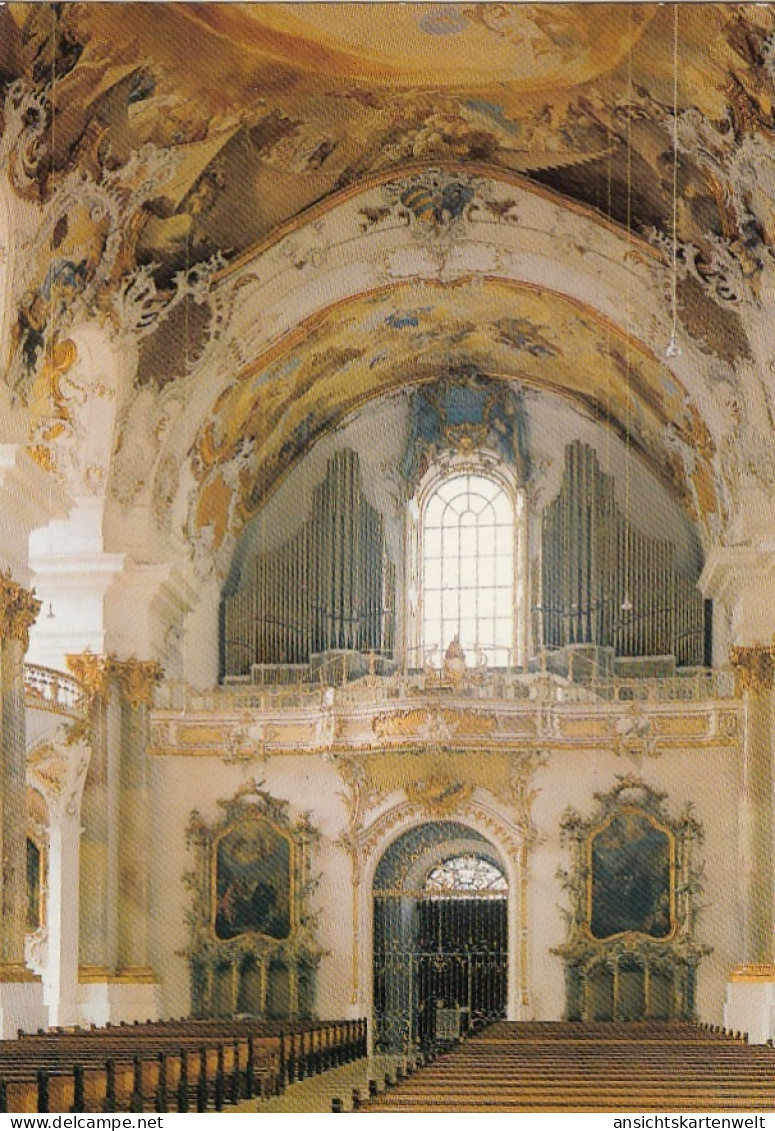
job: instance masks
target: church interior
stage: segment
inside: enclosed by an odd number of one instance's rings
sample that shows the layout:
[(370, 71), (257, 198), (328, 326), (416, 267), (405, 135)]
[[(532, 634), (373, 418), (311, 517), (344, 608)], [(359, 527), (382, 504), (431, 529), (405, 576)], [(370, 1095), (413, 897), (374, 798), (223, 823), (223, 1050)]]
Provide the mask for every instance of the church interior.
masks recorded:
[(0, 6), (0, 310), (2, 341), (0, 392), (0, 1036), (192, 1019), (303, 1026), (339, 1018), (349, 1047), (405, 1056), (488, 1023), (687, 1024), (744, 1033), (752, 1045), (775, 1039), (773, 704), (775, 645), (775, 8), (765, 4), (10, 3)]

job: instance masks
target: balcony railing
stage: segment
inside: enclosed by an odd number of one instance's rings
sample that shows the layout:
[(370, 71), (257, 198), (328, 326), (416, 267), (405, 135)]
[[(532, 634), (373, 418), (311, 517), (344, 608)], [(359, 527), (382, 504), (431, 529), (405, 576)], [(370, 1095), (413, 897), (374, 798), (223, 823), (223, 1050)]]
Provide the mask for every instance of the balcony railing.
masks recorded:
[(28, 709), (44, 710), (73, 718), (81, 716), (86, 709), (86, 693), (84, 687), (71, 675), (38, 664), (25, 664), (24, 673), (25, 703)]
[(233, 685), (197, 690), (181, 682), (164, 682), (157, 690), (155, 706), (162, 710), (201, 712), (257, 711), (269, 713), (286, 709), (319, 709), (323, 706), (353, 706), (411, 699), (419, 696), (447, 695), (465, 699), (499, 701), (510, 705), (522, 701), (527, 708), (539, 704), (596, 704), (630, 702), (702, 702), (733, 699), (735, 694), (733, 673), (727, 669), (695, 669), (667, 677), (604, 678), (596, 677), (575, 681), (547, 672), (528, 673), (503, 670), (472, 671), (455, 686), (446, 684), (436, 675), (423, 671), (396, 673), (387, 676), (369, 675), (338, 685), (304, 682), (271, 686)]

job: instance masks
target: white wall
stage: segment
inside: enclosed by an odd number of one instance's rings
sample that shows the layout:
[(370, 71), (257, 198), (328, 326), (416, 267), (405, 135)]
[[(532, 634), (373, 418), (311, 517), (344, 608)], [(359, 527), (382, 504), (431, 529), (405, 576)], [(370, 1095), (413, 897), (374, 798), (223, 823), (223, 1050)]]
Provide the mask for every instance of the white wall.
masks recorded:
[[(674, 818), (690, 800), (705, 831), (705, 844), (695, 845), (695, 867), (704, 863), (704, 890), (697, 902), (705, 909), (699, 919), (696, 939), (714, 949), (699, 965), (697, 1007), (701, 1019), (721, 1024), (725, 982), (740, 953), (737, 871), (737, 757), (734, 749), (698, 749), (674, 752), (640, 763), (609, 753), (554, 753), (534, 777), (537, 794), (532, 811), (539, 839), (528, 857), (528, 1003), (523, 1015), (540, 1019), (559, 1019), (564, 1009), (563, 963), (549, 951), (566, 940), (566, 927), (560, 910), (569, 906), (556, 871), (570, 866), (570, 848), (560, 844), (560, 819), (569, 805), (586, 817), (596, 810), (595, 793), (612, 789), (619, 775), (630, 773), (669, 794), (665, 805)], [(179, 1016), (190, 1009), (187, 962), (177, 954), (187, 943), (185, 916), (193, 898), (182, 882), (183, 873), (193, 867), (194, 856), (185, 849), (185, 828), (190, 811), (196, 807), (210, 823), (220, 816), (216, 800), (230, 798), (246, 777), (255, 776), (274, 797), (290, 800), (292, 817), (309, 810), (311, 823), (322, 833), (312, 861), (312, 872), (322, 876), (312, 904), (320, 910), (319, 942), (326, 951), (318, 977), (318, 1011), (323, 1016), (341, 1016), (360, 1012), (351, 1002), (353, 950), (352, 889), (349, 856), (335, 843), (346, 830), (346, 810), (340, 795), (344, 785), (334, 766), (316, 754), (272, 756), (247, 768), (207, 757), (158, 756), (152, 759), (153, 826), (154, 830), (152, 877), (154, 968), (161, 979), (165, 1014)], [(411, 755), (407, 755), (407, 779), (411, 779)], [(453, 812), (444, 819), (460, 820)]]

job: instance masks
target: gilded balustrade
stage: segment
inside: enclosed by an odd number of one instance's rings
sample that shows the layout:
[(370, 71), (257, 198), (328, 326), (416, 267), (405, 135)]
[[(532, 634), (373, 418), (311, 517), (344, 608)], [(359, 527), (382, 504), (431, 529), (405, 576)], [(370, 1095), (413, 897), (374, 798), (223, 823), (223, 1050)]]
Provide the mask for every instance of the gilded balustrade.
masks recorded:
[[(434, 696), (454, 692), (470, 699), (511, 704), (520, 701), (554, 703), (703, 702), (734, 699), (736, 695), (734, 674), (728, 669), (702, 669), (668, 677), (616, 678), (594, 677), (576, 682), (545, 672), (492, 671), (461, 682), (461, 687), (451, 688), (430, 684), (425, 671), (366, 676), (334, 687), (338, 705), (351, 705), (397, 701), (423, 694)], [(319, 707), (324, 683), (300, 680), (293, 684), (255, 686), (245, 683), (196, 689), (182, 682), (166, 681), (157, 688), (153, 704), (157, 709), (199, 712), (249, 711), (271, 713), (277, 710)]]
[(88, 697), (87, 690), (81, 682), (69, 674), (40, 665), (26, 663), (24, 667), (25, 706), (29, 709), (43, 710), (69, 717), (82, 717), (88, 711)]

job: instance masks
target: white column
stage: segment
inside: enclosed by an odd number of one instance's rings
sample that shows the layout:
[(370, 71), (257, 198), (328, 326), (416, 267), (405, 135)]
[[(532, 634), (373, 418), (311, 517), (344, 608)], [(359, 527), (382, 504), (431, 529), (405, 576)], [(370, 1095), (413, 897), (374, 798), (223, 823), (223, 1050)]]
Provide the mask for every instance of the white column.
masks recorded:
[(82, 802), (81, 872), (80, 997), (82, 1020), (100, 1025), (159, 1017), (160, 991), (150, 965), (149, 849), (150, 839), (147, 749), (149, 734), (148, 710), (154, 687), (163, 673), (156, 662), (85, 654), (68, 656), (68, 667), (90, 692), (90, 721), (92, 756)]
[[(748, 1033), (751, 1043), (762, 1043), (775, 1036), (775, 951), (773, 947), (773, 905), (775, 898), (775, 823), (773, 819), (773, 684), (775, 680), (775, 645), (762, 643), (773, 639), (775, 631), (775, 554), (765, 547), (770, 538), (771, 507), (766, 506), (753, 524), (750, 514), (738, 533), (748, 540), (742, 546), (719, 547), (709, 555), (699, 583), (705, 595), (720, 603), (728, 615), (731, 648), (729, 656), (744, 709), (739, 778), (738, 819), (738, 885), (740, 940), (738, 960), (728, 976), (724, 1017), (727, 1028)], [(725, 642), (717, 639), (713, 653), (720, 657)]]
[(47, 960), (44, 975), (44, 995), (50, 1026), (67, 1026), (81, 1022), (78, 998), (79, 940), (79, 910), (81, 801), (90, 755), (89, 748), (82, 744), (68, 746), (63, 741), (47, 744), (38, 752), (34, 752), (28, 764), (28, 779), (45, 797), (50, 815), (48, 861), (47, 942)]
[(0, 576), (0, 1039), (15, 1037), (19, 1029), (30, 1032), (45, 1023), (41, 982), (25, 965), (25, 942), (27, 893), (26, 880), (26, 732), (24, 694), (24, 657), (28, 642), (28, 631), (39, 611), (40, 604), (31, 593), (18, 584), (7, 573)]

